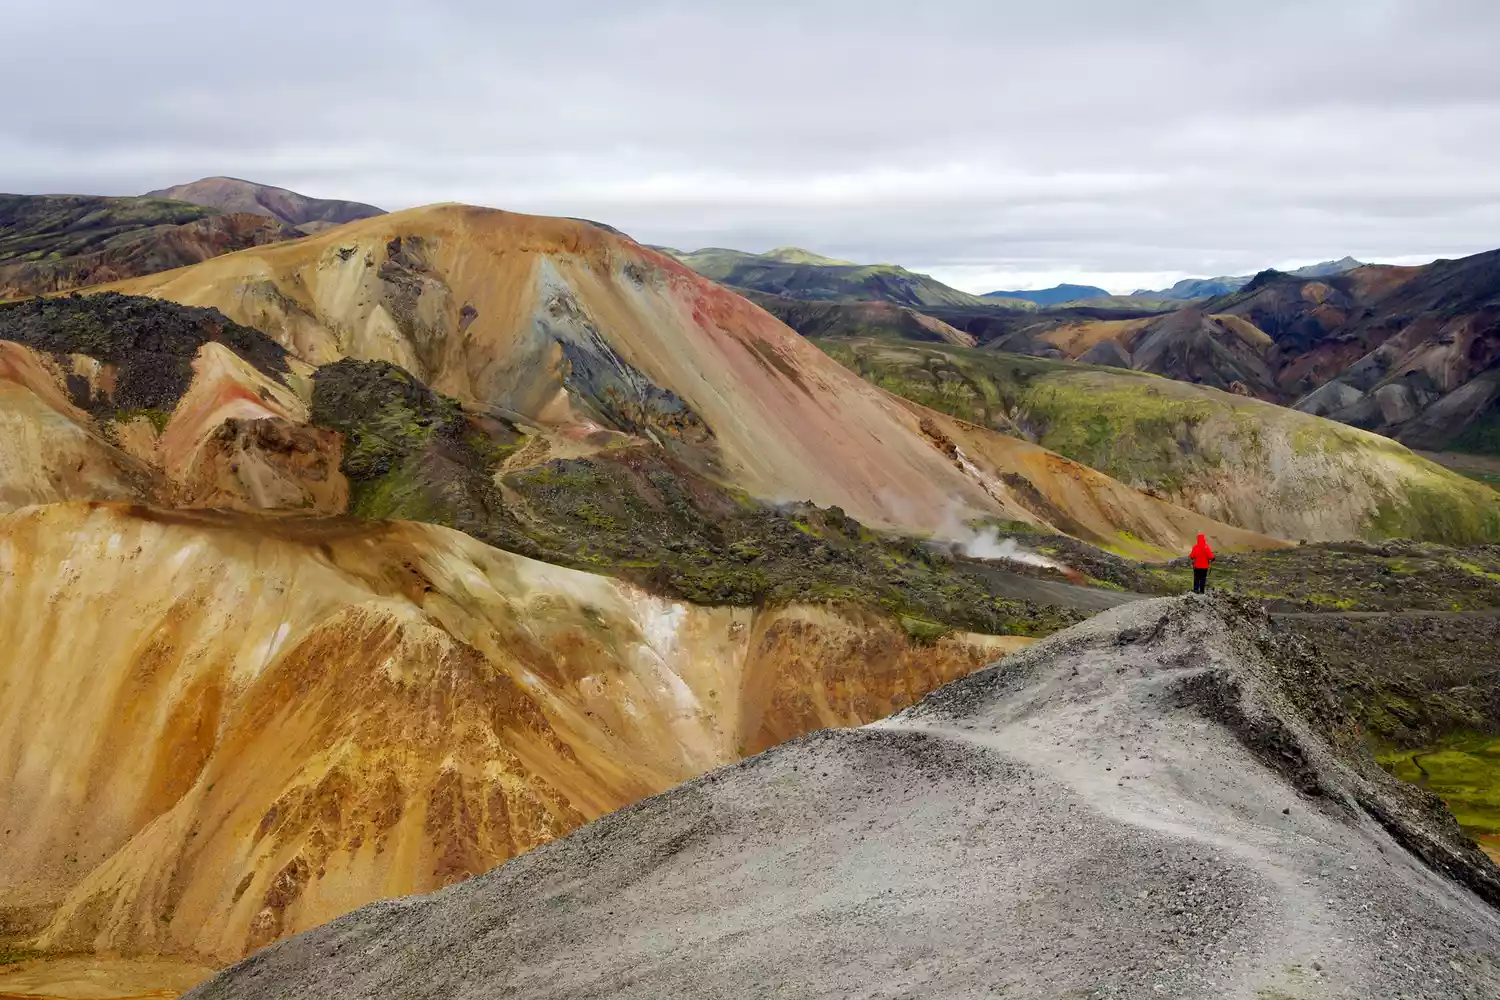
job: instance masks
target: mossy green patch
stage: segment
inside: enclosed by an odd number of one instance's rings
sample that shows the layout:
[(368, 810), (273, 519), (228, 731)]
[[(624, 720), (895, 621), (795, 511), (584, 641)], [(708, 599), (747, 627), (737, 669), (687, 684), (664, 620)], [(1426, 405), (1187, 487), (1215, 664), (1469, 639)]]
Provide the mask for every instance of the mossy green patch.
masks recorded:
[(1455, 491), (1447, 486), (1435, 487), (1408, 481), (1401, 496), (1385, 496), (1379, 502), (1366, 531), (1367, 538), (1414, 538), (1450, 544), (1463, 544), (1479, 540), (1500, 540), (1500, 499), (1491, 490), (1475, 494)]
[(513, 499), (514, 533), (506, 547), (529, 546), (548, 560), (614, 573), (666, 594), (706, 604), (766, 605), (809, 600), (857, 604), (908, 618), (913, 637), (935, 637), (957, 628), (999, 634), (1044, 634), (1080, 618), (1076, 612), (999, 599), (990, 592), (983, 574), (924, 541), (876, 532), (838, 510), (802, 503), (770, 507), (730, 493), (655, 450), (641, 446), (583, 459), (560, 460), (505, 476), (503, 481)]
[(1207, 401), (1177, 398), (1171, 389), (1142, 380), (1099, 379), (1045, 379), (1034, 385), (1023, 401), (1026, 422), (1041, 445), (1125, 482), (1175, 494), (1185, 486), (1192, 471), (1222, 465), (1222, 455), (1194, 444), (1195, 429), (1213, 415), (1213, 407)]
[(469, 444), (475, 438), (457, 401), (433, 392), (405, 370), (387, 362), (366, 362), (347, 359), (319, 369), (315, 376), (312, 422), (341, 431), (345, 436), (343, 471), (353, 481), (367, 481), (387, 474), (421, 452), (437, 434)]
[(903, 615), (898, 617), (901, 625), (906, 634), (916, 642), (920, 644), (930, 644), (951, 633), (952, 629), (939, 623), (929, 621), (909, 616)]
[(1387, 749), (1377, 754), (1377, 759), (1392, 774), (1426, 788), (1442, 799), (1462, 827), (1474, 838), (1500, 836), (1500, 738), (1483, 735), (1461, 735), (1433, 746), (1414, 749)]
[(350, 513), (356, 516), (374, 519), (390, 519), (413, 520), (452, 526), (440, 503), (436, 502), (420, 475), (420, 462), (414, 457), (398, 462), (385, 473), (377, 476), (351, 480)]
[(171, 411), (154, 408), (140, 408), (136, 409), (116, 411), (113, 417), (113, 421), (120, 424), (127, 424), (138, 418), (146, 419), (152, 426), (158, 435), (163, 433), (172, 416)]
[(1500, 492), (1500, 474), (1468, 469), (1454, 469), (1460, 474), (1487, 486)]
[(1460, 558), (1451, 559), (1452, 565), (1463, 572), (1472, 574), (1493, 582), (1500, 583), (1500, 573), (1495, 572), (1476, 562)]
[(1014, 430), (1010, 414), (1023, 404), (1032, 383), (1041, 377), (1069, 370), (1067, 365), (1044, 359), (964, 348), (947, 344), (918, 344), (867, 339), (817, 339), (812, 342), (851, 371), (897, 395), (967, 421), (1005, 431)]
[(45, 957), (45, 953), (33, 949), (22, 947), (0, 945), (0, 966), (14, 965), (38, 959)]
[(1486, 412), (1472, 423), (1448, 445), (1451, 450), (1473, 454), (1488, 455), (1500, 455), (1500, 403), (1496, 403)]

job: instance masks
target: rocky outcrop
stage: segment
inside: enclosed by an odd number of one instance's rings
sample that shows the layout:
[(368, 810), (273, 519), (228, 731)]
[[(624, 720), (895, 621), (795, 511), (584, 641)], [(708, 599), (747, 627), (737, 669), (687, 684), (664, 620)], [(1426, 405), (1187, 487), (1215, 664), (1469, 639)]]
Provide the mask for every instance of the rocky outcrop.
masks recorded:
[(349, 487), (341, 472), (342, 438), (336, 431), (309, 426), (307, 406), (291, 387), (296, 378), (283, 350), (259, 332), (235, 325), (215, 311), (107, 294), (85, 298), (19, 303), (0, 312), (0, 420), (15, 430), (0, 443), (0, 507), (74, 499), (147, 500), (171, 506), (251, 510), (286, 509), (341, 513), (348, 509)]
[(178, 506), (247, 510), (306, 510), (334, 514), (348, 510), (349, 486), (339, 469), (343, 442), (337, 432), (293, 423), (281, 417), (246, 419), (231, 417), (220, 424), (199, 450), (175, 500)]

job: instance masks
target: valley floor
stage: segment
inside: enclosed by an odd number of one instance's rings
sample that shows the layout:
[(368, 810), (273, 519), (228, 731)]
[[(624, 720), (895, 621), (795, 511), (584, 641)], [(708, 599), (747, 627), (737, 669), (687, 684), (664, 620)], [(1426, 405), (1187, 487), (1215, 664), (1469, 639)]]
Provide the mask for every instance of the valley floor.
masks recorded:
[(1453, 738), (1431, 748), (1390, 752), (1380, 755), (1381, 762), (1395, 775), (1426, 788), (1443, 799), (1466, 832), (1496, 861), (1500, 863), (1500, 739), (1485, 735)]

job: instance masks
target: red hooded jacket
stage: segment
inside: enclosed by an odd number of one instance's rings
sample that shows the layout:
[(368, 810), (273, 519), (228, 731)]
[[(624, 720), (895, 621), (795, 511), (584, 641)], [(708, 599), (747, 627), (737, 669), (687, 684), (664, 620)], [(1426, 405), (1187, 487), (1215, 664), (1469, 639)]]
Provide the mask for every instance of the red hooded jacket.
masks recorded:
[(1196, 542), (1190, 554), (1194, 567), (1198, 569), (1208, 569), (1215, 555), (1207, 542), (1204, 534), (1199, 534)]

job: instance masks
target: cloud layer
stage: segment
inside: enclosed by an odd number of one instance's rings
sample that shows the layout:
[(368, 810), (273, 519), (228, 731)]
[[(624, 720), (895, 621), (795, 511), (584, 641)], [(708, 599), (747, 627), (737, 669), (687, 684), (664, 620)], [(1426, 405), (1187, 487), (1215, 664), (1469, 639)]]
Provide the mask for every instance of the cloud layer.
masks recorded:
[(1084, 279), (1120, 291), (1181, 276), (1237, 273), (1352, 254), (1365, 259), (1426, 258), (1500, 247), (1500, 62), (1493, 58), (1500, 6), (1485, 0), (1149, 3), (840, 0), (519, 4), (464, 1), (343, 5), (263, 0), (252, 9), (167, 0), (18, 0), (6, 14), (7, 55), (0, 76), (13, 98), (0, 125), (0, 188), (21, 192), (134, 193), (219, 172), (394, 208), (446, 199), (605, 220), (646, 241), (686, 247), (803, 245), (841, 258), (896, 261), (976, 291)]

